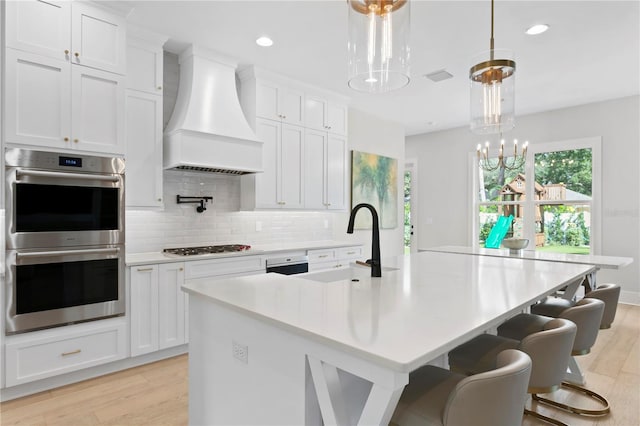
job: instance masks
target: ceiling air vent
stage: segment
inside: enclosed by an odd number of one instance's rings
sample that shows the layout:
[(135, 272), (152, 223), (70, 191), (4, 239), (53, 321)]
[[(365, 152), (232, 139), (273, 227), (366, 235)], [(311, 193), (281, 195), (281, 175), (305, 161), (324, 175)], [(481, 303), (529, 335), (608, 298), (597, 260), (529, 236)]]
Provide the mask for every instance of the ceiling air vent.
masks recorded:
[(434, 82), (438, 82), (452, 78), (453, 76), (452, 74), (443, 69), (439, 70), (426, 74), (424, 76)]

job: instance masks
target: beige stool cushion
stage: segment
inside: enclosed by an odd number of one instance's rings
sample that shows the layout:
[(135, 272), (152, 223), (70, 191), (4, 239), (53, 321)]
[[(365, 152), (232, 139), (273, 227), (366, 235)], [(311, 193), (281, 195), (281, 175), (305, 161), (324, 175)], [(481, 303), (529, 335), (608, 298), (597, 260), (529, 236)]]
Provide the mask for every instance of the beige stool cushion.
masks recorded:
[(567, 368), (576, 332), (576, 325), (569, 320), (539, 317), (529, 314), (520, 314), (512, 320), (525, 322), (530, 316), (532, 321), (536, 319), (537, 323), (531, 323), (531, 328), (537, 330), (519, 340), (503, 336), (483, 334), (455, 348), (449, 352), (449, 364), (452, 371), (468, 374), (477, 373), (491, 369), (492, 357), (506, 347), (514, 347), (528, 354), (532, 360), (532, 368), (529, 386), (529, 393), (545, 393), (554, 391), (560, 386)]
[(499, 353), (494, 361), (496, 368), (487, 372), (467, 377), (447, 370), (432, 366), (425, 366), (410, 374), (409, 384), (405, 388), (390, 423), (405, 426), (417, 425), (476, 426), (509, 426), (521, 424), (532, 360), (524, 353), (516, 350), (507, 350)]
[(605, 304), (605, 308), (600, 326), (600, 329), (605, 329), (610, 328), (615, 318), (621, 289), (619, 285), (611, 283), (606, 283), (600, 285), (594, 290), (586, 294), (586, 297), (602, 300)]
[[(574, 355), (581, 355), (589, 353), (591, 348), (595, 343), (602, 319), (604, 311), (605, 305), (603, 301), (591, 298), (583, 298), (572, 306), (565, 309), (561, 308), (562, 304), (552, 301), (536, 304), (531, 307), (532, 314), (551, 315), (570, 320), (577, 325), (577, 332), (574, 343), (572, 353)], [(498, 334), (508, 337), (512, 337), (512, 333), (505, 333), (506, 323), (501, 330), (499, 327)], [(515, 328), (512, 324), (509, 328)]]

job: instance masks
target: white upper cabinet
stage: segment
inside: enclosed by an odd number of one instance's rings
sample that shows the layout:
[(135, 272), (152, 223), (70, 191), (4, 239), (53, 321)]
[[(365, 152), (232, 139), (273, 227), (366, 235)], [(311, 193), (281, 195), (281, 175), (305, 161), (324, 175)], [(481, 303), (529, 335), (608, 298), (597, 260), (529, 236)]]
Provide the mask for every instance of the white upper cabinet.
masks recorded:
[(76, 64), (125, 75), (126, 70), (126, 54), (125, 49), (126, 21), (123, 17), (86, 2), (23, 0), (6, 2), (6, 43), (9, 47), (67, 61)]
[(5, 98), (6, 142), (47, 148), (119, 155), (124, 155), (124, 126), (125, 22), (123, 18), (83, 2), (23, 0), (6, 2), (6, 18), (5, 81), (6, 93)]
[(307, 129), (305, 133), (304, 194), (306, 208), (318, 210), (345, 210), (347, 205), (347, 193), (348, 178), (346, 137), (335, 135), (322, 131)]
[(256, 134), (263, 143), (263, 173), (242, 176), (242, 209), (257, 209), (299, 209), (304, 207), (303, 186), (304, 128), (281, 123), (270, 120), (258, 119), (256, 123)]
[(91, 152), (118, 154), (124, 154), (124, 76), (84, 67), (71, 67), (68, 63), (43, 56), (6, 48), (6, 142), (50, 148), (81, 150)]
[(163, 42), (157, 43), (153, 43), (130, 37), (127, 42), (127, 89), (135, 90), (161, 96), (163, 93), (163, 50), (162, 46)]
[(342, 135), (346, 135), (347, 131), (347, 105), (332, 102), (322, 97), (311, 95), (306, 95), (305, 102), (305, 126), (308, 128), (325, 131)]
[(281, 121), (285, 123), (304, 126), (304, 92), (284, 87), (277, 84), (266, 81), (258, 80), (256, 83), (256, 114), (258, 117)]
[(346, 98), (299, 82), (295, 82), (264, 70), (249, 68), (240, 72), (241, 86), (240, 99), (247, 119), (263, 143), (263, 173), (241, 176), (241, 206), (243, 210), (272, 208), (318, 210), (346, 210), (348, 196), (347, 137), (347, 107)]
[(71, 1), (47, 1), (25, 0), (23, 1), (5, 1), (6, 13), (6, 43), (8, 47), (31, 52), (61, 60), (69, 61), (71, 53)]
[(83, 2), (73, 2), (72, 7), (72, 62), (78, 64), (120, 74), (126, 74), (126, 20), (122, 17), (108, 12)]
[(327, 141), (326, 156), (327, 171), (326, 174), (326, 208), (332, 210), (346, 210), (348, 207), (348, 188), (349, 182), (348, 169), (348, 153), (346, 136), (336, 135), (329, 133)]
[(126, 193), (126, 206), (141, 209), (157, 209), (163, 207), (163, 99), (162, 93), (163, 73), (163, 45), (166, 41), (167, 37), (130, 27), (127, 40), (126, 115), (125, 131), (127, 170)]
[(127, 175), (126, 186), (126, 206), (138, 208), (159, 208), (163, 207), (162, 142), (162, 97), (139, 91), (127, 90), (126, 99), (126, 171)]
[(72, 67), (72, 74), (72, 148), (93, 152), (115, 154), (124, 154), (125, 149), (124, 128), (125, 113), (124, 108), (124, 91), (125, 80), (124, 76), (84, 67)]
[(48, 57), (6, 49), (5, 64), (6, 73), (5, 110), (6, 136), (7, 142), (27, 144), (57, 148), (71, 148), (71, 70), (68, 63)]

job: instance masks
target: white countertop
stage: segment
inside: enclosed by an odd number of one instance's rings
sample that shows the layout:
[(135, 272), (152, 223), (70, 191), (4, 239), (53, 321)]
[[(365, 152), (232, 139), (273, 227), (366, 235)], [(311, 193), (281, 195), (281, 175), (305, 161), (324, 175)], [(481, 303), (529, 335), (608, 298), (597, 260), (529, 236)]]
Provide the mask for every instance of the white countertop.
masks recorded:
[(281, 253), (300, 250), (310, 250), (336, 248), (362, 245), (361, 243), (344, 241), (327, 241), (289, 242), (285, 243), (253, 244), (250, 250), (239, 252), (220, 253), (194, 256), (188, 256), (168, 255), (161, 252), (131, 253), (126, 253), (126, 265), (130, 266), (159, 263), (194, 261), (215, 259), (219, 258)]
[[(508, 318), (542, 297), (592, 272), (595, 266), (529, 260), (525, 259), (424, 252), (383, 260), (384, 268), (395, 267), (395, 271), (383, 270), (382, 278), (372, 278), (359, 271), (359, 282), (346, 280), (324, 283), (305, 279), (303, 275), (288, 276), (268, 274), (211, 281), (206, 279), (185, 283), (183, 290), (196, 297), (202, 297), (215, 304), (219, 304), (332, 347), (352, 353), (397, 371), (408, 372), (436, 358), (461, 343)], [(336, 271), (305, 274), (319, 276)]]
[(440, 246), (418, 250), (422, 252), (427, 251), (449, 253), (478, 255), (502, 257), (520, 258), (558, 262), (595, 265), (599, 269), (618, 269), (627, 266), (633, 262), (633, 258), (624, 257), (589, 255), (543, 252), (535, 250), (521, 250), (519, 254), (510, 254), (509, 249), (496, 249), (475, 247), (459, 246)]

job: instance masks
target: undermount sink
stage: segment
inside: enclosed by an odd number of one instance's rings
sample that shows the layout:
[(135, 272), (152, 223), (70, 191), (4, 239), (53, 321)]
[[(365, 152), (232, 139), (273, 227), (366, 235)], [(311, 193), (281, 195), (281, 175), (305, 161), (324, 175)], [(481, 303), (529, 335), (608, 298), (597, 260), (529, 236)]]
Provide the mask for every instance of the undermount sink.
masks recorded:
[[(354, 265), (347, 268), (324, 271), (315, 272), (299, 275), (299, 277), (304, 279), (327, 283), (348, 280), (368, 278), (371, 278), (371, 271), (369, 267)], [(382, 267), (382, 272), (396, 271), (399, 268), (387, 267)]]

